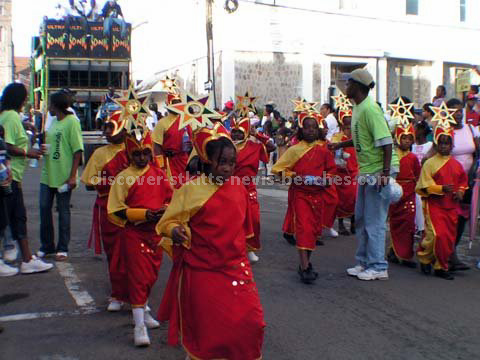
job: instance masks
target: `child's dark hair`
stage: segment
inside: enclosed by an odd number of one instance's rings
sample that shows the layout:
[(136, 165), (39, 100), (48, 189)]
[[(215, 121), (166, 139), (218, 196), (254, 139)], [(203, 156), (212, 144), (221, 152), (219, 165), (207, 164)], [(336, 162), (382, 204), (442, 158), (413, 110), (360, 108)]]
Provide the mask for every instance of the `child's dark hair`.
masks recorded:
[(446, 104), (447, 108), (452, 108), (456, 106), (461, 106), (463, 107), (464, 105), (462, 101), (456, 98), (451, 98), (453, 99), (448, 100)]
[(67, 109), (71, 106), (71, 100), (69, 96), (69, 95), (62, 91), (58, 91), (60, 92), (56, 92), (51, 95), (50, 100), (51, 104), (53, 105), (65, 115), (73, 114)]
[(423, 110), (429, 113), (433, 116), (434, 116), (434, 113), (432, 109), (430, 108), (434, 105), (431, 103), (427, 103), (425, 104), (424, 104), (422, 108), (423, 108)]
[(422, 120), (423, 121), (419, 121), (415, 126), (415, 131), (419, 130), (423, 130), (425, 134), (425, 136), (428, 136), (432, 131), (432, 130), (429, 125), (426, 121)]
[(21, 111), (22, 106), (27, 98), (27, 89), (23, 84), (19, 83), (11, 83), (4, 88), (3, 93), (0, 100), (0, 112), (9, 110), (13, 110), (19, 112)]
[[(236, 149), (234, 145), (231, 140), (226, 137), (220, 137), (219, 139), (211, 141), (207, 144), (206, 149), (206, 154), (208, 159), (212, 160), (215, 154), (218, 152), (217, 159), (216, 158), (217, 163), (218, 163), (223, 154), (224, 150), (228, 148), (233, 149), (236, 153)], [(204, 174), (209, 175), (211, 172), (211, 164), (202, 163), (201, 170)]]

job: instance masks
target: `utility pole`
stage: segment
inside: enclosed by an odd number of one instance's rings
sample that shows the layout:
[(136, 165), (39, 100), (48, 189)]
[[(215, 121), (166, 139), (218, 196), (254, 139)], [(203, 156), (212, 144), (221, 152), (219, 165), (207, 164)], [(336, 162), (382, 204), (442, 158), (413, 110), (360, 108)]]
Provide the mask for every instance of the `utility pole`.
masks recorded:
[(213, 0), (206, 0), (206, 23), (207, 45), (207, 53), (208, 79), (205, 85), (205, 90), (212, 91), (214, 100), (214, 107), (216, 107), (215, 75), (214, 62), (213, 32)]

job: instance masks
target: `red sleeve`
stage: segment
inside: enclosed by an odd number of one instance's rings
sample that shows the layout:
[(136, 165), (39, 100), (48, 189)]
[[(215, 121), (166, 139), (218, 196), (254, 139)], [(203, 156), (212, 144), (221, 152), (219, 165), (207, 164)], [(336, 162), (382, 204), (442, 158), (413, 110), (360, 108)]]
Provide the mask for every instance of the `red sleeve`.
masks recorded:
[(334, 157), (331, 151), (329, 151), (326, 147), (325, 149), (325, 165), (324, 170), (327, 174), (327, 176), (330, 175), (334, 175), (336, 172), (336, 166), (335, 162)]
[(421, 170), (421, 166), (419, 161), (417, 157), (413, 154), (412, 160), (413, 164), (413, 171), (416, 181), (418, 181), (420, 176)]
[(252, 238), (254, 235), (254, 231), (251, 212), (249, 204), (249, 196), (247, 191), (243, 185), (242, 188), (245, 196), (246, 212), (244, 227), (245, 235), (246, 235), (246, 239)]
[(258, 150), (260, 155), (259, 157), (261, 162), (266, 163), (270, 162), (269, 161), (269, 155), (264, 144), (260, 143), (257, 143)]

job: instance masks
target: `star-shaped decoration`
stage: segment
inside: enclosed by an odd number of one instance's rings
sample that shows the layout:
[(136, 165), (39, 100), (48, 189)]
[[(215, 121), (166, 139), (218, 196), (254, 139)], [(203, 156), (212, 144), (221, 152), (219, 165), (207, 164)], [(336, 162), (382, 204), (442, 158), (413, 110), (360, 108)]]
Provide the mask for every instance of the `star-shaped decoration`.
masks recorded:
[(247, 117), (250, 111), (255, 113), (256, 111), (254, 104), (256, 100), (256, 97), (251, 96), (248, 90), (245, 95), (246, 96), (237, 96), (237, 101), (236, 109), (241, 117)]
[(405, 128), (410, 122), (410, 120), (414, 120), (415, 118), (412, 113), (412, 109), (414, 105), (413, 103), (405, 103), (402, 97), (399, 98), (396, 104), (390, 104), (388, 105), (392, 111), (391, 119), (396, 119), (398, 123), (402, 124)]
[(178, 89), (177, 83), (175, 78), (172, 78), (167, 75), (165, 79), (159, 81), (162, 83), (163, 87), (163, 89), (170, 93), (177, 93), (177, 87)]
[(129, 89), (126, 97), (113, 100), (121, 107), (122, 115), (121, 115), (125, 120), (125, 126), (126, 130), (130, 133), (136, 129), (146, 129), (146, 118), (149, 116), (150, 112), (148, 108), (149, 99), (149, 95), (140, 96), (136, 93), (132, 84)]
[(346, 110), (350, 109), (353, 105), (346, 95), (341, 91), (339, 89), (339, 94), (331, 97), (335, 102), (335, 107), (341, 110)]
[(189, 94), (185, 94), (185, 101), (178, 104), (172, 104), (166, 108), (180, 115), (179, 130), (189, 125), (194, 130), (208, 126), (213, 126), (211, 119), (221, 119), (222, 115), (215, 111), (208, 108), (209, 96), (205, 96), (197, 99), (193, 96)]
[(318, 102), (307, 102), (306, 99), (301, 99), (303, 100), (291, 100), (294, 104), (295, 105), (294, 110), (294, 112), (299, 112), (310, 111), (317, 112), (317, 109), (315, 108), (318, 104)]
[(446, 102), (442, 102), (442, 103), (439, 107), (431, 106), (430, 107), (434, 114), (432, 121), (437, 122), (437, 126), (439, 126), (443, 128), (448, 128), (452, 125), (456, 124), (456, 120), (454, 119), (453, 115), (457, 110), (458, 109), (453, 109), (447, 108)]

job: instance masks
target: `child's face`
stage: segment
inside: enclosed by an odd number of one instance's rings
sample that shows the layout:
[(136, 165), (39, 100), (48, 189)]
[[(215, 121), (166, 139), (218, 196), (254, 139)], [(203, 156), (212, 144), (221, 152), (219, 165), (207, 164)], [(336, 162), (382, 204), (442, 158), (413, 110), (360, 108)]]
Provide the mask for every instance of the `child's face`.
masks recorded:
[(401, 136), (399, 146), (401, 150), (406, 151), (410, 149), (414, 141), (414, 139), (413, 135), (403, 135), (405, 136)]
[(213, 156), (211, 168), (211, 172), (214, 177), (218, 177), (225, 181), (229, 179), (232, 176), (235, 169), (236, 161), (236, 150), (230, 147), (225, 147), (220, 155), (218, 152), (222, 150), (219, 150), (213, 154)]
[(453, 147), (453, 142), (451, 137), (446, 135), (440, 135), (438, 139), (437, 149), (440, 155), (444, 156), (448, 156), (451, 152)]
[(104, 128), (104, 134), (108, 142), (114, 144), (119, 144), (123, 142), (125, 137), (125, 131), (121, 131), (121, 132), (113, 136), (114, 127), (112, 123), (107, 123)]
[(245, 137), (243, 132), (240, 130), (232, 129), (231, 134), (232, 140), (235, 141), (240, 141), (244, 140)]
[(343, 120), (342, 130), (346, 137), (351, 137), (351, 117), (344, 117)]
[(146, 148), (142, 150), (134, 150), (132, 153), (132, 161), (136, 168), (145, 168), (152, 160), (152, 152), (150, 148)]
[(318, 124), (315, 119), (309, 118), (308, 118), (304, 120), (303, 126), (303, 130), (304, 140), (309, 143), (313, 142), (319, 138), (319, 128)]

